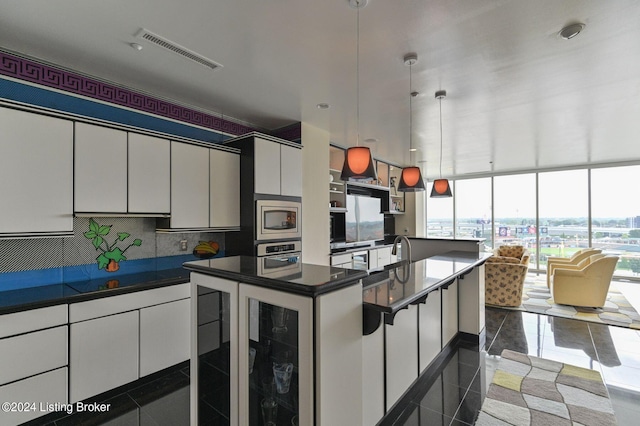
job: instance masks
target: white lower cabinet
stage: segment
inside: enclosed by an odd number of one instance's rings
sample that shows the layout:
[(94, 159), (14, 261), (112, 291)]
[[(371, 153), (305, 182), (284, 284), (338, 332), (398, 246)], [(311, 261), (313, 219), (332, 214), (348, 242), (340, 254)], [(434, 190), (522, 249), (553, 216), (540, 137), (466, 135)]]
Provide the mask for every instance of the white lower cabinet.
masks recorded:
[(136, 380), (141, 377), (174, 365), (189, 359), (190, 333), (189, 329), (190, 315), (189, 284), (185, 283), (71, 304), (69, 308), (70, 327), (70, 401), (76, 402)]
[(4, 426), (11, 426), (20, 424), (44, 415), (53, 410), (49, 405), (60, 404), (67, 404), (67, 375), (68, 369), (67, 366), (33, 376), (0, 387), (0, 401), (21, 403), (28, 402), (36, 405), (29, 406), (29, 411), (0, 411), (0, 424)]
[(4, 384), (67, 365), (67, 325), (24, 334), (0, 340), (0, 384)]
[(415, 304), (396, 313), (393, 325), (385, 325), (386, 343), (386, 373), (387, 411), (391, 408), (418, 377), (418, 325), (417, 318), (418, 308)]
[(390, 264), (391, 262), (391, 247), (383, 247), (376, 250), (375, 249), (375, 254), (377, 258), (377, 267), (383, 267)]
[(145, 376), (189, 359), (190, 349), (190, 299), (185, 299), (141, 309), (140, 314), (140, 377)]
[(331, 266), (339, 267), (349, 269), (353, 269), (353, 257), (351, 253), (343, 253), (345, 254), (334, 255), (330, 257), (330, 262)]
[(67, 319), (67, 304), (50, 307), (15, 313), (0, 316), (0, 401), (5, 402), (22, 404), (26, 402), (34, 404), (24, 409), (13, 411), (0, 410), (0, 425), (17, 425), (45, 414), (46, 407), (41, 407), (39, 402), (54, 403), (67, 403), (68, 334)]
[(139, 345), (138, 338), (139, 314), (137, 310), (71, 324), (70, 329), (70, 398), (71, 402), (79, 401), (138, 379)]
[(457, 279), (447, 288), (443, 288), (441, 291), (442, 295), (442, 347), (444, 347), (455, 337), (458, 332), (458, 283)]
[(440, 289), (429, 293), (429, 294), (424, 304), (420, 304), (418, 316), (419, 320), (419, 328), (420, 372), (424, 371), (440, 352), (442, 347), (441, 336), (441, 300)]

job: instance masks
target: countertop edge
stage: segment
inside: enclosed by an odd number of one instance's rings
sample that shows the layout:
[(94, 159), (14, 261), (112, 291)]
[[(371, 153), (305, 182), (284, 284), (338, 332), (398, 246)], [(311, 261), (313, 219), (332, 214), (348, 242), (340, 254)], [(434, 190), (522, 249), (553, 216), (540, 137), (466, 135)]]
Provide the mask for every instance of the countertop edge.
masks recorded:
[(308, 286), (301, 284), (292, 283), (288, 281), (270, 278), (260, 277), (208, 267), (202, 267), (195, 265), (184, 264), (184, 268), (191, 271), (208, 275), (263, 287), (308, 297), (314, 297), (335, 291), (358, 284), (360, 280), (369, 274), (365, 271), (359, 271), (346, 278), (338, 279), (329, 283), (318, 286)]
[(131, 293), (180, 284), (188, 283), (190, 279), (186, 277), (170, 278), (131, 285), (126, 287), (83, 293), (72, 294), (58, 298), (4, 307), (0, 307), (0, 316), (15, 313), (65, 304), (70, 304), (103, 298)]

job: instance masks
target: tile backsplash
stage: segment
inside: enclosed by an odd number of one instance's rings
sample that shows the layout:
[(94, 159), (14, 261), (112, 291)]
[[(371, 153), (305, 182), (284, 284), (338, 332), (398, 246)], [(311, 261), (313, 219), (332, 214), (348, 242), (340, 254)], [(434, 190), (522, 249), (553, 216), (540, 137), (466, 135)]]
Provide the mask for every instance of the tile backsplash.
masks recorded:
[[(155, 233), (156, 221), (152, 218), (97, 217), (92, 218), (101, 228), (99, 234), (100, 239), (94, 241), (93, 234), (84, 235), (91, 231), (90, 218), (82, 217), (74, 218), (74, 237), (58, 238), (41, 238), (0, 240), (0, 291), (28, 287), (32, 287), (70, 281), (85, 280), (109, 275), (105, 268), (100, 268), (97, 258), (105, 251), (115, 248), (119, 248), (126, 260), (121, 260), (119, 269), (113, 275), (160, 270), (177, 267), (183, 262), (197, 259), (191, 252), (200, 241), (216, 241), (220, 248), (218, 256), (224, 255), (225, 233)], [(181, 241), (187, 241), (187, 251), (181, 250)], [(98, 250), (94, 245), (100, 242)]]

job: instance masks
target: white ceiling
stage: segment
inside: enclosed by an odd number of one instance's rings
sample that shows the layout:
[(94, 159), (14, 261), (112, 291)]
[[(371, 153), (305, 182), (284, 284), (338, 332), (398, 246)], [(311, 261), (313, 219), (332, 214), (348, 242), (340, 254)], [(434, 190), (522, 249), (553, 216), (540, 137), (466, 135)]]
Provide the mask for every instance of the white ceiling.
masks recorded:
[[(361, 144), (369, 145), (376, 156), (403, 165), (422, 162), (428, 179), (439, 175), (440, 138), (436, 90), (446, 89), (449, 95), (442, 103), (443, 125), (443, 173), (446, 177), (526, 169), (563, 167), (582, 164), (640, 160), (640, 0), (561, 0), (510, 1), (504, 0), (371, 0), (360, 12), (360, 123), (356, 119), (356, 10), (349, 7), (348, 0), (113, 0), (98, 2), (82, 0), (1, 0), (0, 5), (0, 47), (14, 51), (215, 113), (220, 113), (268, 130), (303, 121), (330, 131), (332, 143), (354, 146), (359, 129)], [(134, 37), (142, 27), (224, 65), (216, 72)], [(413, 144), (419, 151), (409, 157), (409, 68), (402, 61), (407, 52), (417, 52), (419, 60), (413, 68), (413, 89), (421, 93), (413, 102)], [(586, 29), (574, 39), (564, 41), (557, 32), (572, 21), (586, 23)], [(139, 52), (128, 45), (134, 41), (145, 47)], [(322, 101), (330, 104), (328, 111), (315, 108)]]

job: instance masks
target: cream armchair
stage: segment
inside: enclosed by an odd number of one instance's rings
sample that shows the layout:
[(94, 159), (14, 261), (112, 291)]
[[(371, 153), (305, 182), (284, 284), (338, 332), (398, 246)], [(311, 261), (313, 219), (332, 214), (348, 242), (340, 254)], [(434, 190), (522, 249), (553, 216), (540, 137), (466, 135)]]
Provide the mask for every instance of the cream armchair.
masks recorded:
[(605, 255), (595, 259), (585, 266), (579, 269), (573, 269), (556, 267), (551, 278), (551, 290), (553, 297), (555, 303), (567, 305), (589, 307), (603, 307), (605, 303), (614, 270), (619, 258), (618, 256)]
[(569, 265), (576, 265), (585, 259), (587, 259), (592, 255), (596, 254), (601, 253), (600, 249), (587, 248), (576, 251), (571, 257), (547, 257), (547, 287), (550, 288), (550, 278), (553, 274), (554, 269), (557, 267), (563, 267)]

